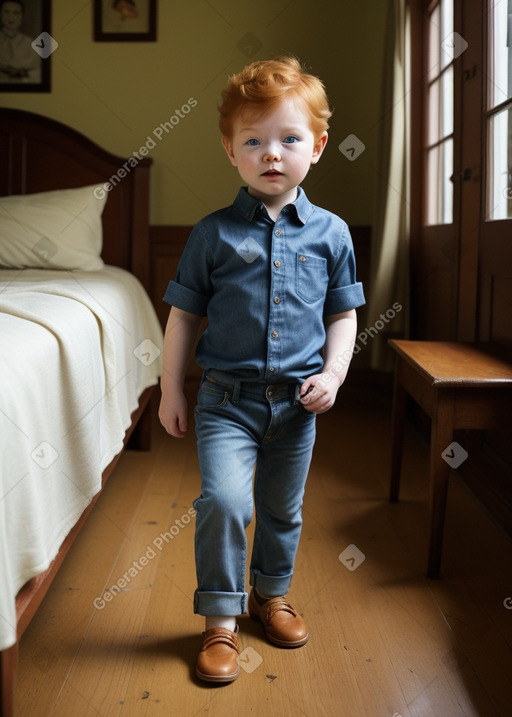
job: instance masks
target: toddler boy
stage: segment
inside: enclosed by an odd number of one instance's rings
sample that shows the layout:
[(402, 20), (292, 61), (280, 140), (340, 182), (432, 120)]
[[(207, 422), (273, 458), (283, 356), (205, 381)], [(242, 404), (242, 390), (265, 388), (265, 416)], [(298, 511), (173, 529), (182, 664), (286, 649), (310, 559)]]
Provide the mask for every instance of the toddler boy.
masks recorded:
[[(203, 372), (194, 415), (201, 477), (201, 496), (193, 503), (196, 510), (195, 557), (198, 584), (193, 611), (206, 617), (204, 642), (195, 669), (199, 678), (211, 682), (232, 682), (239, 674), (236, 616), (246, 612), (262, 623), (268, 640), (279, 647), (300, 647), (310, 639), (305, 622), (287, 600), (302, 523), (302, 501), (315, 438), (315, 416), (330, 409), (346, 375), (356, 336), (356, 308), (364, 303), (362, 287), (356, 280), (353, 247), (347, 224), (335, 215), (310, 203), (300, 185), (325, 148), (330, 110), (321, 80), (305, 72), (293, 57), (253, 63), (228, 81), (219, 111), (222, 142), (229, 159), (247, 186), (241, 187), (233, 204), (202, 219), (192, 230), (174, 280), (170, 282), (164, 299), (172, 306), (165, 335), (159, 418), (170, 435), (183, 437), (187, 429), (187, 403), (182, 389), (186, 367), (202, 316), (208, 316), (208, 325), (197, 346), (196, 359)], [(253, 470), (254, 482), (255, 533), (250, 565), (251, 597), (245, 592), (246, 531), (253, 514)]]

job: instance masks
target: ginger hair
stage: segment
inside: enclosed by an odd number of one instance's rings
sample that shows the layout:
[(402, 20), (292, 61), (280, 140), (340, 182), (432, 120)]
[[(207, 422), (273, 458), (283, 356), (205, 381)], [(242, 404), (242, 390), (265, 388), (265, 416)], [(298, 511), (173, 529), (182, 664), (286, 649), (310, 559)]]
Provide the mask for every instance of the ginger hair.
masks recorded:
[(222, 93), (222, 101), (218, 108), (220, 113), (219, 128), (224, 136), (231, 138), (234, 120), (245, 110), (259, 110), (263, 112), (274, 105), (288, 98), (299, 100), (310, 119), (310, 128), (317, 139), (329, 128), (328, 120), (332, 114), (323, 84), (320, 79), (304, 70), (297, 59), (293, 57), (281, 57), (274, 60), (257, 61), (247, 66), (239, 73), (231, 76), (226, 87)]

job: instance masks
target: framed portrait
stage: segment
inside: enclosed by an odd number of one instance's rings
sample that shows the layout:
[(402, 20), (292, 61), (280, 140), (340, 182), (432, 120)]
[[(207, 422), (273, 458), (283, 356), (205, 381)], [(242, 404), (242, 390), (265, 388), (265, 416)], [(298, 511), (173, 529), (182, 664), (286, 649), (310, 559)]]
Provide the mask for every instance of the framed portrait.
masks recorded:
[(94, 41), (101, 41), (118, 42), (125, 41), (129, 42), (140, 41), (156, 41), (156, 10), (157, 0), (94, 0)]
[(58, 46), (57, 42), (51, 35), (51, 0), (0, 0), (0, 92), (49, 92), (51, 79), (51, 56)]

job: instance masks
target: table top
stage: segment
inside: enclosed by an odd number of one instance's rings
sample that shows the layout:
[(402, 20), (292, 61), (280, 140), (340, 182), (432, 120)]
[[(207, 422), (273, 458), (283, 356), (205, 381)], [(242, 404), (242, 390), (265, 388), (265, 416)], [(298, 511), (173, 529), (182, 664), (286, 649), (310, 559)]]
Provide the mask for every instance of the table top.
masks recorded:
[(389, 340), (389, 345), (407, 362), (425, 375), (431, 384), (438, 386), (463, 387), (512, 387), (512, 346), (502, 344), (486, 343), (394, 340)]

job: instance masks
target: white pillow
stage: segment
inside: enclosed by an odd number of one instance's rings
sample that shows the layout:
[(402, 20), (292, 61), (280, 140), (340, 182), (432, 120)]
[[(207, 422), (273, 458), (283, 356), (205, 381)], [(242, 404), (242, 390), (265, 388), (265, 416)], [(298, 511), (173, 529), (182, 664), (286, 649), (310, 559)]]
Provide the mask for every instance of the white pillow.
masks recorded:
[(100, 185), (92, 185), (75, 189), (66, 189), (33, 194), (0, 197), (0, 266), (12, 268), (34, 267), (39, 268), (78, 269), (91, 271), (102, 269), (104, 264), (100, 256), (103, 242), (101, 217), (108, 193), (95, 191)]

